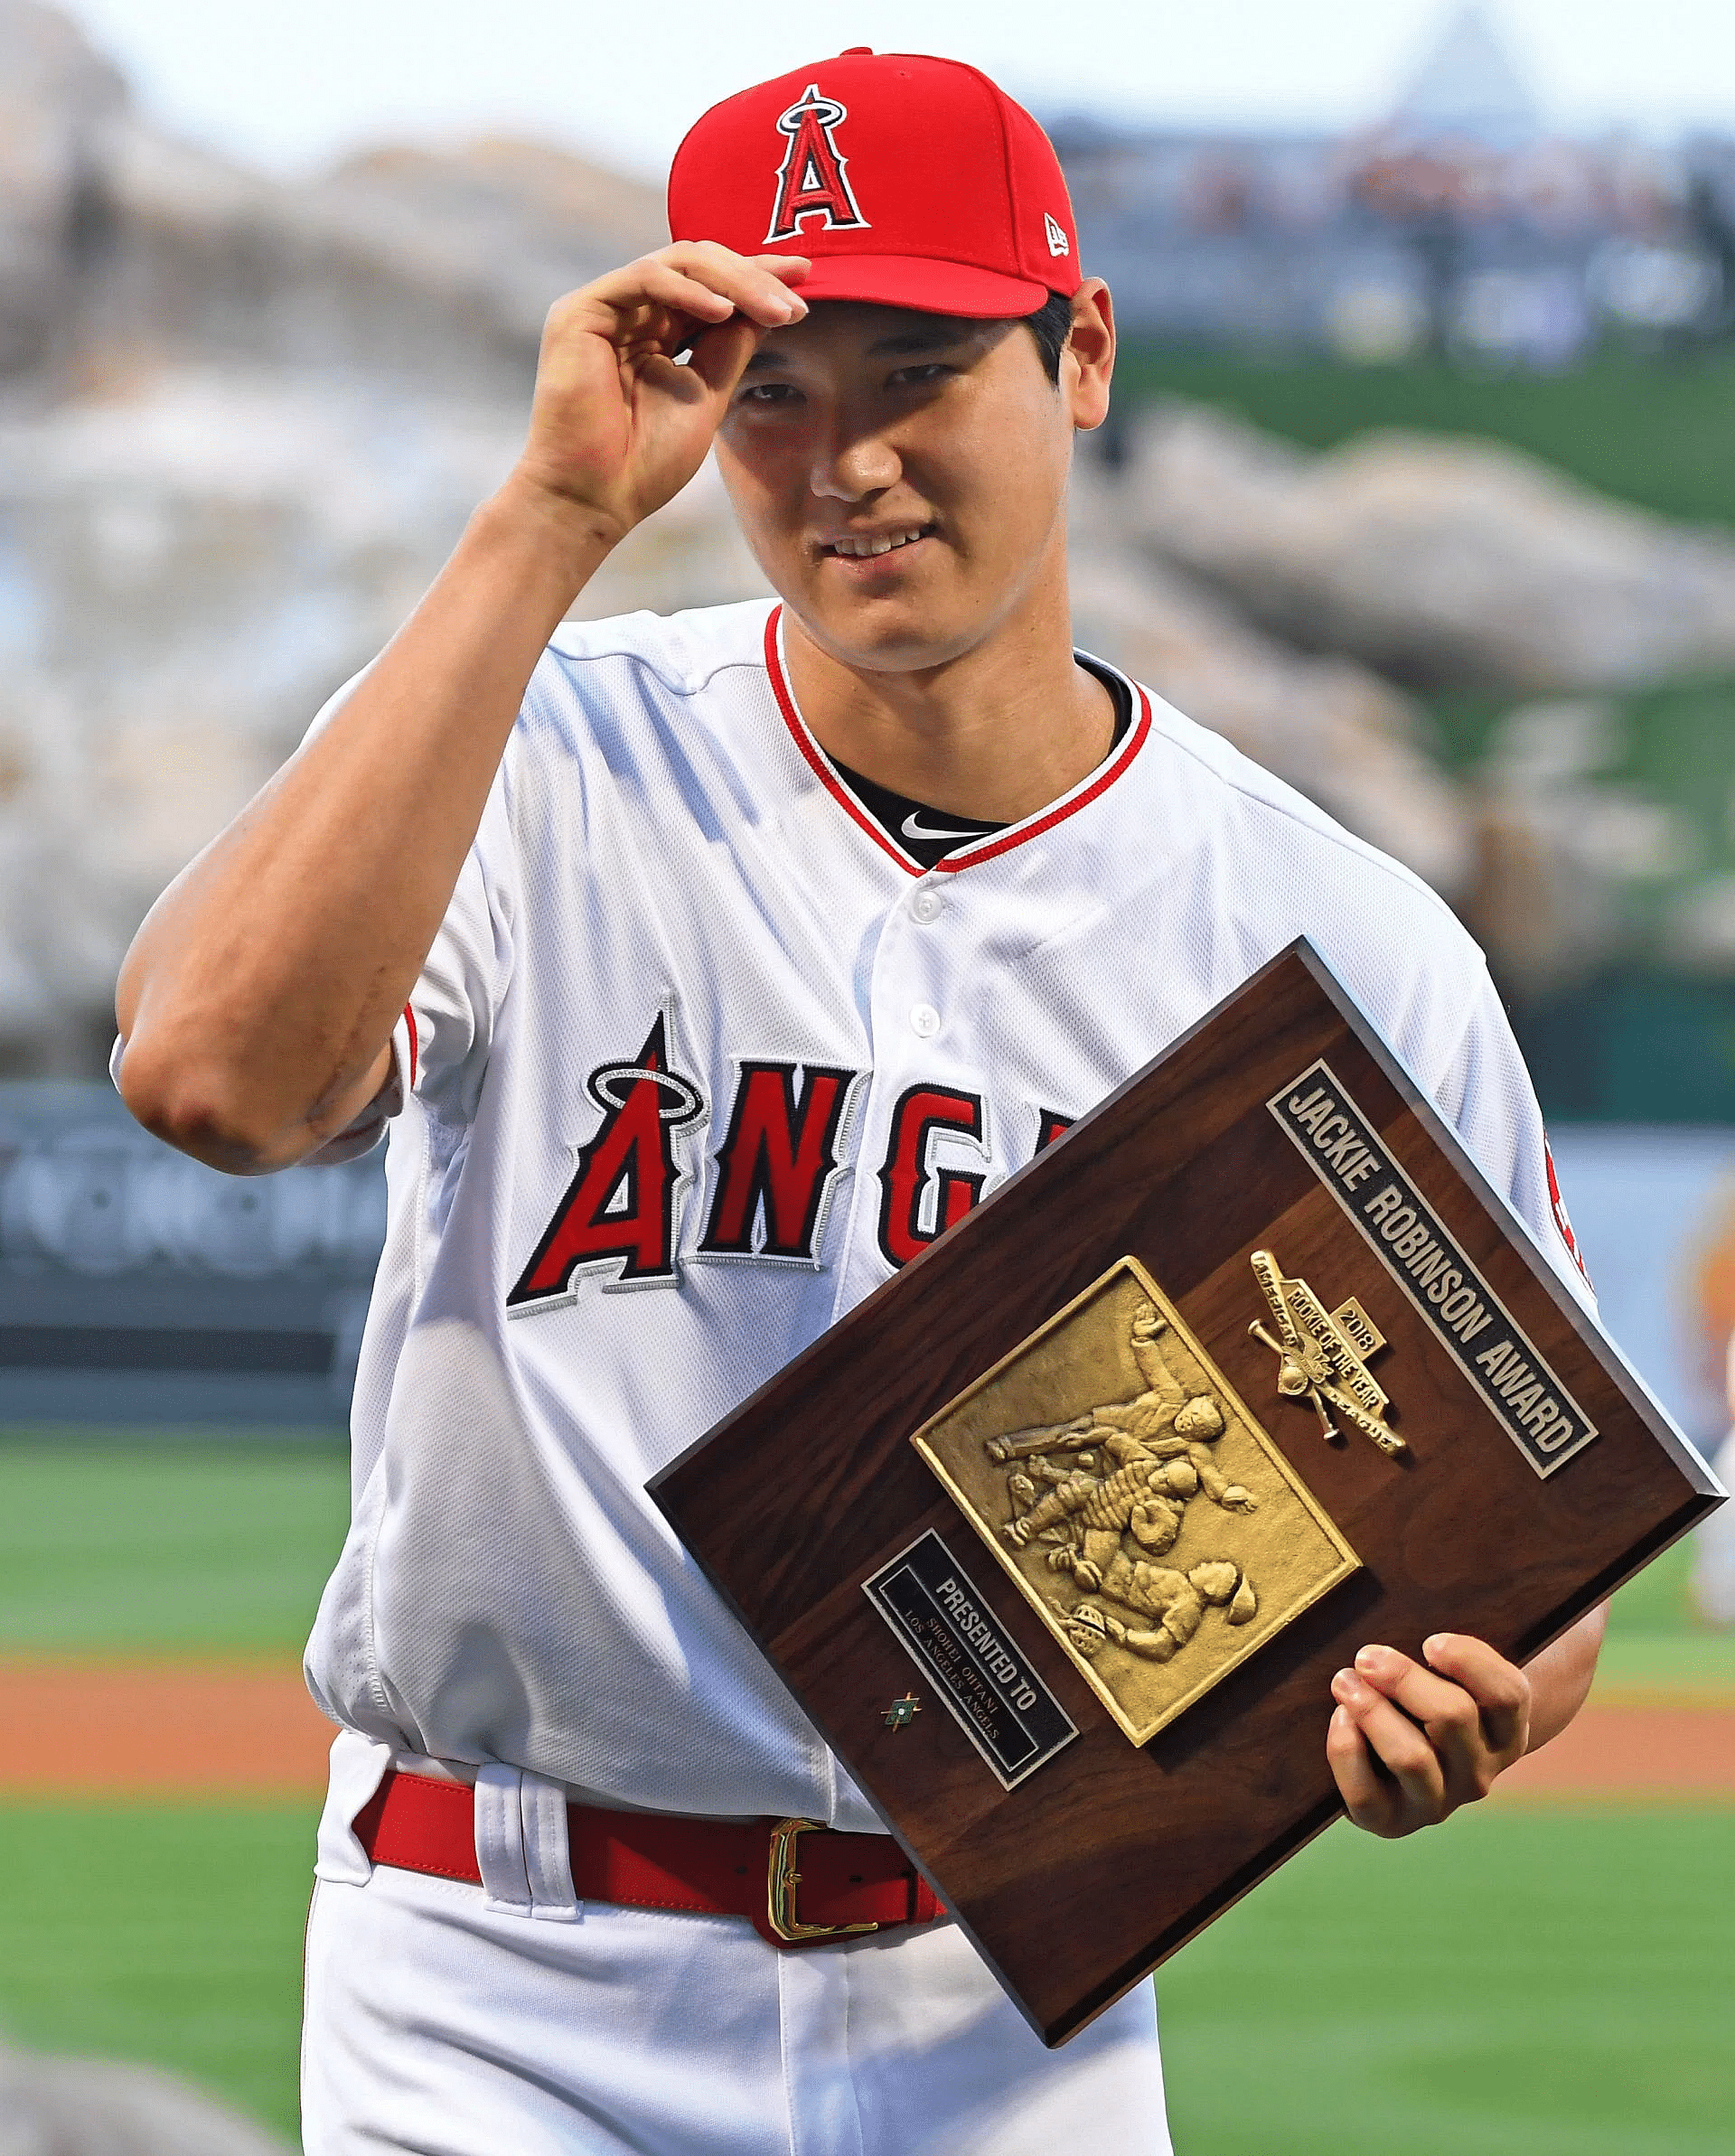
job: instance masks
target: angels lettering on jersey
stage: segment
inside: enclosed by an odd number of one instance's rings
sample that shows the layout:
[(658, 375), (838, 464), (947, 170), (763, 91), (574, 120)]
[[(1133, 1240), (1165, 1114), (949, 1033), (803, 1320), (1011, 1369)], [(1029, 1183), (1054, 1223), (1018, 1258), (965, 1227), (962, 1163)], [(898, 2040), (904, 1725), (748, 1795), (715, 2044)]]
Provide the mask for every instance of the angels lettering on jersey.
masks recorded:
[[(774, 1057), (736, 1059), (727, 1113), (713, 1120), (700, 1084), (671, 1064), (669, 1014), (660, 1012), (634, 1057), (592, 1070), (584, 1091), (602, 1119), (577, 1153), (576, 1169), (506, 1301), (515, 1315), (567, 1301), (593, 1272), (605, 1289), (677, 1281), (681, 1260), (682, 1195), (700, 1171), (699, 1129), (709, 1120), (723, 1132), (708, 1164), (701, 1226), (689, 1256), (820, 1267), (830, 1196), (849, 1159), (846, 1148), (867, 1073), (842, 1067)], [(935, 1083), (908, 1086), (893, 1108), (883, 1161), (877, 1162), (879, 1246), (892, 1266), (902, 1266), (974, 1208), (990, 1177), (986, 1106), (981, 1095)], [(1035, 1113), (1037, 1150), (1064, 1133), (1072, 1119), (1043, 1108)]]

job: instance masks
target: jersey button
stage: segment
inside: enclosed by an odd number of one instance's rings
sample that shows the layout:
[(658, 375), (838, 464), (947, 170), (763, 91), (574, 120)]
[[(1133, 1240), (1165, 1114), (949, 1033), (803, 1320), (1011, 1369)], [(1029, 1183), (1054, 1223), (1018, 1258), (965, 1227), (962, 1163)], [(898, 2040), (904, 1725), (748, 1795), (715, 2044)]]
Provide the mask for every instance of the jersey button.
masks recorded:
[(925, 1040), (936, 1036), (941, 1026), (940, 1014), (931, 1004), (919, 1003), (911, 1009), (910, 1023), (916, 1035)]
[(917, 892), (912, 898), (911, 912), (917, 921), (925, 923), (933, 922), (943, 911), (943, 903), (938, 894), (931, 890), (924, 889)]

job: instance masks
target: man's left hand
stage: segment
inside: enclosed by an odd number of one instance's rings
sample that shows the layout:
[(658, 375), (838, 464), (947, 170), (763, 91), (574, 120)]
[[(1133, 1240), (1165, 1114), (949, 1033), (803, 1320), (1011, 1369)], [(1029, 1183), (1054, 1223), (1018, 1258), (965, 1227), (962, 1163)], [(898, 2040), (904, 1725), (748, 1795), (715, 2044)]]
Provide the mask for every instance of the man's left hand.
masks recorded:
[(1352, 1821), (1368, 1832), (1393, 1840), (1445, 1819), (1459, 1805), (1486, 1796), (1497, 1776), (1525, 1753), (1531, 1734), (1532, 1687), (1528, 1675), (1478, 1638), (1455, 1634), (1436, 1634), (1424, 1642), (1425, 1664), (1383, 1645), (1365, 1646), (1332, 1681), (1335, 1706), (1327, 1738), (1327, 1758)]

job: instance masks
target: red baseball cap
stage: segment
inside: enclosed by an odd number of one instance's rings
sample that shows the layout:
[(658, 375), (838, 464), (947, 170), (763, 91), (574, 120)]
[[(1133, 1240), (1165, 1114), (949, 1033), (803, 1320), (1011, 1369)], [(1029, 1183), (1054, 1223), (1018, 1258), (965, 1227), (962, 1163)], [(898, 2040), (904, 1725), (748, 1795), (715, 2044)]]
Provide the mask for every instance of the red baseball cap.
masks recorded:
[(669, 182), (669, 223), (673, 239), (714, 239), (746, 256), (772, 252), (810, 256), (814, 266), (800, 289), (807, 300), (853, 300), (981, 319), (1029, 314), (1055, 293), (1070, 297), (1082, 283), (1075, 219), (1056, 154), (1036, 120), (978, 70), (949, 60), (857, 48), (746, 90), (712, 108), (691, 127), (676, 154)]

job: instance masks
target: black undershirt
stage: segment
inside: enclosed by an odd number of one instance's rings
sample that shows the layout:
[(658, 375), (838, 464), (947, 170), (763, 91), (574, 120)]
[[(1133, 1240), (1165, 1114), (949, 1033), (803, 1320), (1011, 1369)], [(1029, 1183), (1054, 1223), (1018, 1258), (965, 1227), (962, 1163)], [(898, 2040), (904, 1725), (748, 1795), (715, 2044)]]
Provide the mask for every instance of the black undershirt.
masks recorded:
[[(983, 820), (939, 811), (877, 783), (832, 758), (834, 767), (852, 793), (904, 851), (930, 871), (950, 852), (1009, 828), (1005, 822)], [(1131, 726), (1133, 712), (1131, 690), (1121, 675), (1078, 653), (1077, 663), (1103, 683), (1114, 699), (1115, 723), (1110, 755), (1118, 747)]]

